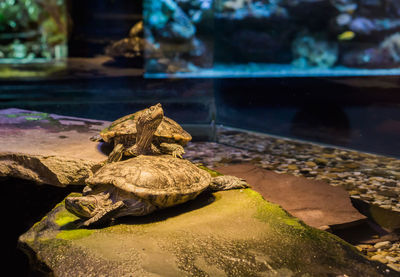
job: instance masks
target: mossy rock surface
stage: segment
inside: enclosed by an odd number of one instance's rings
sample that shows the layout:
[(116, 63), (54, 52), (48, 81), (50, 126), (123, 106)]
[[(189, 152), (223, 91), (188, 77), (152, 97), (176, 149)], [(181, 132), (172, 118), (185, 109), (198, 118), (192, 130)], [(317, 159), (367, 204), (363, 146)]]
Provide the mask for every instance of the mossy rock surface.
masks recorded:
[(75, 223), (76, 217), (65, 210), (63, 202), (56, 206), (49, 214), (19, 238), (19, 245), (32, 259), (40, 270), (56, 276), (340, 276), (397, 276), (395, 272), (380, 263), (370, 261), (360, 254), (355, 248), (331, 234), (310, 227), (288, 214), (278, 206), (265, 201), (259, 194), (250, 189), (203, 194), (193, 201), (139, 218), (128, 217), (119, 219), (110, 226), (96, 229), (77, 229)]

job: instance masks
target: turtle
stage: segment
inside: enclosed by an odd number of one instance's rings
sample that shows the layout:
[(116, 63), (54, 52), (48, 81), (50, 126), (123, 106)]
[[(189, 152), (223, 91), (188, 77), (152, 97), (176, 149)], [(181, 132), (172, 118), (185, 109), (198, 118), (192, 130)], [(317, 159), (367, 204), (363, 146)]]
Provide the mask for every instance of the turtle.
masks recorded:
[(137, 134), (136, 143), (127, 150), (132, 151), (135, 157), (122, 161), (107, 163), (85, 181), (87, 185), (83, 191), (82, 196), (70, 196), (65, 199), (65, 205), (66, 209), (84, 220), (82, 226), (96, 225), (114, 218), (128, 215), (137, 216), (147, 215), (157, 210), (180, 204), (195, 198), (202, 192), (206, 190), (223, 190), (249, 187), (245, 180), (234, 176), (226, 175), (211, 177), (210, 173), (198, 167), (189, 161), (170, 155), (161, 155), (154, 153), (152, 139), (163, 118), (161, 106), (157, 105), (148, 109), (139, 116), (136, 123)]
[(115, 162), (121, 160), (123, 156), (136, 156), (137, 154), (132, 147), (135, 144), (138, 131), (136, 124), (140, 116), (148, 112), (157, 111), (153, 114), (161, 119), (160, 123), (153, 136), (151, 148), (146, 153), (163, 154), (169, 154), (175, 157), (183, 158), (181, 156), (185, 153), (183, 147), (192, 139), (191, 135), (187, 132), (176, 122), (170, 118), (164, 116), (162, 106), (159, 102), (158, 104), (120, 118), (112, 122), (110, 126), (102, 130), (99, 135), (91, 137), (91, 141), (101, 141), (101, 140), (114, 145), (114, 149), (110, 154), (107, 161), (110, 162)]
[(103, 224), (113, 219), (124, 216), (143, 216), (158, 210), (178, 205), (193, 199), (205, 190), (214, 191), (245, 188), (249, 186), (244, 180), (234, 176), (226, 175), (212, 177), (210, 173), (187, 160), (174, 157), (170, 155), (142, 155), (127, 160), (107, 164), (101, 168), (91, 177), (86, 180), (87, 185), (83, 191), (82, 196), (70, 196), (65, 199), (65, 207), (69, 211), (84, 220), (78, 226), (87, 226)]

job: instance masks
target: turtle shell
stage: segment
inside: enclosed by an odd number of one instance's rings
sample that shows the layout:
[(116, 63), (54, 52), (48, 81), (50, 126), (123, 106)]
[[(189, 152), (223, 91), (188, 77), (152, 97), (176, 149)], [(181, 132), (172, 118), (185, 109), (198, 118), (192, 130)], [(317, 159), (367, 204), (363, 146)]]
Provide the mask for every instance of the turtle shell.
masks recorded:
[(170, 207), (187, 201), (193, 199), (208, 187), (211, 181), (211, 175), (207, 172), (199, 168), (187, 160), (172, 157), (168, 155), (158, 156), (147, 156), (142, 155), (125, 161), (107, 164), (103, 167), (93, 176), (87, 179), (86, 183), (93, 188), (97, 186), (112, 185), (125, 192), (133, 193), (132, 195), (148, 201), (152, 204), (160, 208)]
[[(111, 123), (111, 125), (100, 132), (100, 136), (102, 137), (104, 141), (111, 143), (115, 141), (118, 143), (123, 142), (121, 143), (128, 144), (129, 141), (132, 145), (135, 142), (136, 132), (137, 134), (136, 125), (137, 120), (144, 110), (142, 110), (135, 113), (124, 116)], [(192, 139), (191, 135), (182, 128), (178, 123), (173, 120), (169, 118), (164, 116), (162, 121), (153, 136), (161, 142), (174, 142), (184, 146)]]

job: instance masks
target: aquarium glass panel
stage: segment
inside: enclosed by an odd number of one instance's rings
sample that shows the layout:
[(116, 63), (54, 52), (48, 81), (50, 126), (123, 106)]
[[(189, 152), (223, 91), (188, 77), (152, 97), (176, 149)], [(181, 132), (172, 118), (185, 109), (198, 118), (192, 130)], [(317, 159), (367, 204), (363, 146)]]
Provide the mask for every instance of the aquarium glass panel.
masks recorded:
[(396, 75), (400, 74), (400, 1), (394, 0), (156, 0), (144, 0), (144, 17), (146, 48), (146, 77), (242, 77), (329, 76)]
[[(33, 76), (56, 69), (49, 64), (61, 66), (67, 56), (67, 16), (65, 0), (0, 0), (0, 77)], [(38, 67), (43, 69), (43, 71), (38, 70)]]

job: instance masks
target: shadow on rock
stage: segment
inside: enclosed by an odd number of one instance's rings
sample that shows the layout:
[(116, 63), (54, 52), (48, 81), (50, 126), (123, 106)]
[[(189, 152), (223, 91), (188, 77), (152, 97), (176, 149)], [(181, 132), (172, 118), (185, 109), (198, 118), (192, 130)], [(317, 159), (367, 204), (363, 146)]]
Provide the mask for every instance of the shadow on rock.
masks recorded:
[[(200, 209), (216, 201), (216, 197), (212, 194), (208, 192), (204, 192), (197, 197), (193, 200), (183, 203), (179, 205), (164, 209), (156, 211), (148, 215), (135, 217), (133, 216), (127, 216), (119, 218), (114, 220), (110, 223), (104, 223), (100, 225), (95, 226), (92, 228), (103, 228), (111, 225), (124, 224), (130, 225), (149, 224), (166, 220), (194, 210)], [(76, 228), (82, 220), (79, 220), (63, 226), (63, 228)]]

